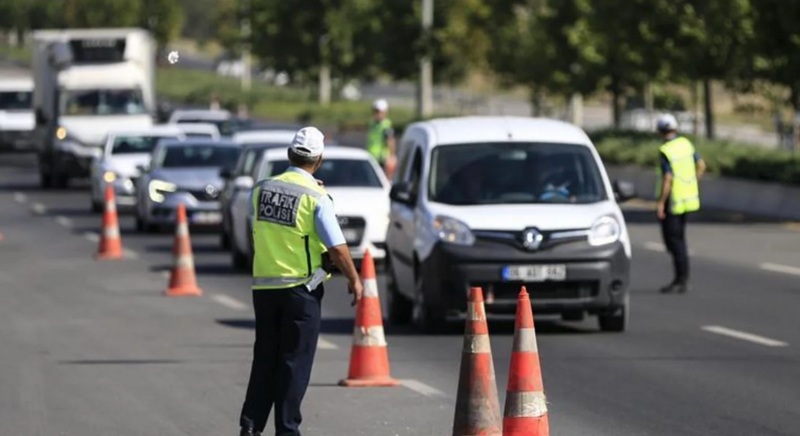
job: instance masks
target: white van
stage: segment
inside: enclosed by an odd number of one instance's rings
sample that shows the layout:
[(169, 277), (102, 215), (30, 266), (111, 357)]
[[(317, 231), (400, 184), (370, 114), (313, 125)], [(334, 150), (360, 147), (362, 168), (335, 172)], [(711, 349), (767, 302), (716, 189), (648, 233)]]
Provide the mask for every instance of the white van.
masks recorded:
[(521, 285), (527, 286), (535, 313), (560, 314), (564, 320), (578, 321), (587, 313), (598, 316), (600, 328), (605, 331), (625, 331), (629, 314), (629, 273), (631, 253), (629, 238), (622, 212), (617, 203), (636, 196), (631, 183), (610, 182), (600, 158), (586, 133), (576, 126), (555, 120), (515, 117), (466, 117), (430, 120), (409, 125), (400, 141), (400, 161), (391, 192), (390, 224), (387, 233), (387, 255), (389, 319), (391, 323), (411, 322), (428, 333), (441, 329), (452, 318), (464, 318), (469, 287), (482, 286), (488, 315), (513, 315)]

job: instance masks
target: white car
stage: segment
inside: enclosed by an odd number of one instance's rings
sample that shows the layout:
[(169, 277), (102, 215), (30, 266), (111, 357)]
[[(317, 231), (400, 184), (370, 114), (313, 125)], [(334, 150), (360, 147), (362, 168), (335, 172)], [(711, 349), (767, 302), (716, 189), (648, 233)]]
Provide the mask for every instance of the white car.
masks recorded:
[(136, 205), (135, 179), (140, 176), (139, 166), (147, 166), (150, 162), (152, 152), (160, 140), (169, 139), (184, 140), (186, 137), (181, 129), (174, 125), (158, 125), (147, 128), (116, 130), (111, 130), (105, 140), (101, 157), (93, 160), (90, 171), (91, 195), (92, 210), (97, 213), (104, 209), (104, 195), (106, 186), (111, 183), (114, 188), (117, 206), (132, 206)]
[(207, 138), (217, 140), (221, 137), (219, 129), (215, 124), (209, 123), (179, 123), (174, 125), (183, 131), (186, 137), (197, 138)]
[(234, 129), (235, 118), (231, 112), (222, 109), (216, 110), (207, 109), (201, 110), (181, 110), (180, 109), (172, 112), (167, 122), (169, 124), (202, 123), (211, 123), (217, 126), (219, 133), (223, 136), (227, 136), (231, 134)]
[(295, 130), (252, 130), (248, 131), (243, 131), (235, 133), (232, 137), (232, 141), (241, 144), (268, 144), (272, 143), (281, 144), (286, 143), (288, 148), (288, 146), (292, 141), (296, 132)]
[(407, 127), (400, 142), (401, 157), (391, 194), (391, 220), (387, 236), (387, 269), (389, 318), (392, 323), (412, 322), (423, 331), (437, 331), (451, 318), (462, 318), (466, 315), (468, 290), (475, 285), (483, 288), (488, 315), (514, 315), (520, 286), (526, 285), (536, 313), (559, 314), (565, 320), (582, 320), (586, 313), (596, 315), (603, 331), (624, 331), (630, 311), (628, 292), (631, 248), (624, 218), (618, 203), (636, 195), (630, 183), (609, 181), (605, 168), (589, 137), (578, 127), (561, 121), (516, 117), (465, 117), (418, 122)]
[[(335, 210), (341, 227), (354, 259), (362, 259), (367, 248), (376, 261), (385, 258), (385, 239), (388, 225), (390, 184), (375, 160), (364, 149), (336, 146), (325, 147), (323, 164), (314, 176), (324, 182), (326, 190), (333, 200)], [(240, 189), (233, 200), (232, 213), (232, 240), (231, 247), (234, 266), (241, 269), (247, 268), (251, 264), (253, 253), (251, 234), (251, 219), (249, 212), (250, 189)], [(289, 165), (286, 148), (265, 150), (258, 167), (259, 180), (283, 173)]]

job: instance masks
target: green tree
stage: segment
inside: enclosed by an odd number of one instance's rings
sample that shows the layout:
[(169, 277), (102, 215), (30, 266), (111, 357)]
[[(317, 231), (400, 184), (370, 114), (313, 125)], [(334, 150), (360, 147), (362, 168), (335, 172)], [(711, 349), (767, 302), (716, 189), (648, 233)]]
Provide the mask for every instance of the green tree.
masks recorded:
[(213, 17), (214, 39), (224, 48), (226, 52), (236, 56), (241, 55), (242, 34), (240, 24), (241, 13), (239, 9), (240, 0), (219, 0), (215, 6)]
[[(714, 139), (713, 97), (711, 93), (711, 81), (716, 80), (734, 80), (742, 75), (750, 61), (753, 44), (754, 32), (753, 13), (750, 0), (676, 0), (671, 5), (677, 8), (677, 21), (679, 25), (676, 41), (681, 50), (672, 51), (675, 59), (673, 73), (675, 78), (685, 77), (694, 82), (701, 82), (703, 86), (706, 133), (708, 138)], [(793, 2), (782, 3), (780, 15), (786, 13), (783, 7)], [(775, 34), (774, 29), (769, 29), (769, 33)], [(779, 11), (776, 4), (774, 11)]]
[[(139, 15), (137, 21), (139, 26), (149, 29), (158, 45), (158, 53), (162, 54), (167, 44), (179, 35), (180, 35), (184, 20), (184, 12), (180, 0), (139, 0), (140, 4)], [(137, 2), (129, 0), (125, 3), (132, 5)], [(92, 0), (95, 1), (106, 1), (104, 0)], [(164, 56), (159, 56), (160, 60)]]
[(64, 4), (63, 17), (65, 26), (72, 28), (126, 27), (138, 26), (140, 20), (140, 14), (142, 10), (142, 1), (120, 0), (67, 0)]
[(533, 0), (513, 5), (514, 13), (505, 15), (505, 21), (495, 34), (494, 50), (490, 56), (495, 72), (508, 84), (526, 85), (530, 90), (535, 115), (540, 115), (543, 94), (547, 92), (568, 98), (574, 94), (590, 94), (597, 89), (597, 79), (598, 64), (602, 59), (594, 46), (588, 20), (590, 5), (589, 0)]

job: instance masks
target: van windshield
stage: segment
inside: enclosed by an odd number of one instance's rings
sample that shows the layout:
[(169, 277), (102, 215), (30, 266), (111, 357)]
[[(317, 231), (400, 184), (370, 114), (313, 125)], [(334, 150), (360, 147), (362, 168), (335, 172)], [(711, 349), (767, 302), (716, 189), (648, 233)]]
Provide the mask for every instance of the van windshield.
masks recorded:
[(32, 106), (32, 92), (28, 91), (0, 91), (0, 110), (12, 111), (21, 110), (31, 110)]
[(137, 89), (93, 89), (91, 90), (64, 90), (61, 96), (61, 109), (63, 115), (89, 116), (94, 115), (119, 115), (146, 114), (141, 91)]
[(479, 143), (439, 146), (433, 150), (429, 182), (429, 196), (431, 201), (454, 205), (562, 203), (567, 204), (585, 204), (606, 200), (607, 196), (599, 169), (589, 148), (577, 144), (524, 143)]

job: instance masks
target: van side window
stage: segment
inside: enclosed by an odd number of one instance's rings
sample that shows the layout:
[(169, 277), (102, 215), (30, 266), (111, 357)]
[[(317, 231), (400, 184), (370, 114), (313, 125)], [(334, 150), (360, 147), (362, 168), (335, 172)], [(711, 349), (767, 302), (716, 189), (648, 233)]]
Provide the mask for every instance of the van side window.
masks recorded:
[(408, 179), (411, 183), (412, 191), (415, 195), (418, 194), (419, 187), (422, 169), (422, 157), (421, 152), (419, 148), (417, 148), (414, 153), (414, 156), (410, 174)]
[(398, 181), (404, 180), (408, 166), (412, 156), (413, 146), (414, 145), (413, 140), (407, 140), (402, 143), (400, 150), (401, 160), (394, 177), (396, 183)]

